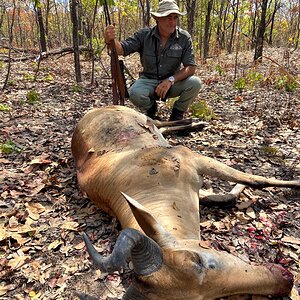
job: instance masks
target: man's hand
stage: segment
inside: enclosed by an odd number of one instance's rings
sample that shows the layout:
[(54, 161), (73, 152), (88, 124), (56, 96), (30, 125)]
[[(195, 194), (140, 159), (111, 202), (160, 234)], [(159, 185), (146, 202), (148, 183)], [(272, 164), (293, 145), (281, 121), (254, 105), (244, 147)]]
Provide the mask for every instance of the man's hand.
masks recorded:
[(110, 42), (116, 38), (115, 33), (115, 27), (112, 25), (110, 25), (106, 27), (104, 32), (104, 36), (105, 42), (106, 44), (110, 44)]
[(168, 79), (163, 80), (158, 86), (157, 86), (155, 90), (156, 94), (161, 98), (159, 99), (165, 99), (165, 97), (170, 88), (171, 88), (172, 84)]
[(124, 53), (123, 48), (120, 43), (116, 38), (115, 31), (115, 27), (114, 25), (110, 25), (106, 27), (104, 31), (104, 39), (106, 44), (108, 45), (112, 43), (114, 40), (114, 46), (118, 55), (123, 55)]

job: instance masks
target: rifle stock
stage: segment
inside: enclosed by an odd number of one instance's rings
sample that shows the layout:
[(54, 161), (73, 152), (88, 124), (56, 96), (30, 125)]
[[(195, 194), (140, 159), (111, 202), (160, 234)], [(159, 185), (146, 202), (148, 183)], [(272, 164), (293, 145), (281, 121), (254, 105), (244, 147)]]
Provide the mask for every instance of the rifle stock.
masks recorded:
[[(125, 97), (128, 93), (127, 92), (125, 82), (125, 78), (120, 65), (120, 61), (119, 61), (115, 43), (114, 39), (113, 41), (111, 41), (109, 45), (108, 45), (111, 58), (111, 65), (112, 83), (113, 99), (113, 103), (114, 105), (118, 105), (120, 99), (120, 105), (124, 105)], [(104, 9), (106, 21), (106, 25), (111, 24), (108, 7), (107, 1), (105, 0), (104, 3)]]
[[(113, 104), (118, 105), (118, 104), (123, 105), (124, 105), (125, 95), (125, 84), (122, 72), (120, 65), (120, 63), (116, 49), (115, 41), (112, 41), (109, 45), (111, 60), (111, 68), (112, 80), (113, 100)], [(120, 104), (119, 102), (120, 99)]]

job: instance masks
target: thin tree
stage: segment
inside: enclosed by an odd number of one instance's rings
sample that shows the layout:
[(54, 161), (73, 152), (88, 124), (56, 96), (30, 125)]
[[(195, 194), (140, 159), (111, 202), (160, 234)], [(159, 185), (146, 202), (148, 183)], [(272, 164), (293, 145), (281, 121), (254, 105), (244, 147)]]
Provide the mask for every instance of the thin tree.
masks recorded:
[(185, 3), (185, 5), (187, 13), (187, 17), (189, 21), (188, 22), (188, 31), (192, 37), (193, 39), (194, 35), (194, 30), (195, 16), (196, 6), (197, 0), (186, 0)]
[(150, 26), (150, 5), (149, 0), (139, 0), (140, 8), (141, 6), (142, 18), (142, 25), (143, 27), (147, 27)]
[(77, 11), (78, 5), (78, 1), (76, 0), (72, 0), (70, 3), (71, 7), (70, 10), (71, 14), (71, 18), (73, 26), (72, 32), (73, 40), (74, 60), (76, 81), (77, 83), (82, 82), (81, 72), (80, 61), (79, 42), (78, 23)]
[(213, 0), (208, 0), (207, 6), (207, 10), (205, 20), (204, 34), (203, 41), (203, 56), (205, 60), (208, 57), (209, 51), (210, 33), (211, 23), (211, 16), (213, 5)]
[(298, 13), (297, 28), (297, 32), (295, 45), (294, 50), (298, 49), (299, 42), (300, 36), (300, 0), (298, 0)]
[(271, 22), (270, 20), (271, 26), (270, 24), (269, 40), (268, 40), (270, 45), (274, 44), (273, 43), (273, 31), (275, 22), (275, 18), (276, 14), (279, 9), (281, 4), (280, 0), (275, 0), (274, 7), (271, 17)]
[(263, 48), (264, 36), (266, 29), (266, 17), (268, 2), (268, 0), (262, 0), (261, 11), (261, 16), (257, 34), (256, 41), (255, 49), (254, 60), (257, 61), (262, 59), (263, 52)]
[(94, 84), (95, 80), (94, 76), (95, 70), (95, 51), (93, 47), (93, 39), (94, 35), (95, 23), (98, 7), (98, 4), (99, 0), (96, 0), (96, 2), (94, 8), (93, 16), (92, 25), (91, 33), (89, 43), (90, 43), (89, 46), (92, 56), (92, 71), (91, 80), (91, 84)]
[(218, 45), (220, 49), (224, 49), (225, 47), (225, 38), (226, 26), (226, 22), (228, 7), (229, 2), (226, 0), (221, 0), (219, 3), (219, 7), (217, 23), (216, 38)]
[(233, 20), (231, 24), (231, 31), (228, 45), (227, 47), (228, 53), (232, 53), (232, 50), (234, 42), (235, 33), (237, 25), (238, 16), (239, 10), (239, 1), (237, 0), (238, 1), (233, 1), (232, 5), (233, 15)]
[(41, 4), (40, 0), (35, 0), (34, 2), (34, 6), (36, 13), (37, 22), (39, 26), (40, 40), (41, 53), (42, 52), (47, 52), (46, 37), (46, 35), (44, 25), (42, 12), (41, 8)]
[(54, 6), (56, 18), (57, 30), (58, 40), (57, 42), (59, 47), (61, 47), (62, 44), (61, 31), (60, 16), (59, 15), (57, 5), (55, 0), (54, 2)]
[(6, 87), (9, 79), (11, 68), (11, 54), (13, 39), (13, 30), (15, 18), (16, 4), (15, 0), (13, 0), (13, 9), (11, 17), (11, 19), (10, 21), (9, 14), (7, 14), (7, 21), (9, 36), (9, 42), (8, 61), (8, 66), (5, 80), (3, 85), (2, 90), (5, 90)]

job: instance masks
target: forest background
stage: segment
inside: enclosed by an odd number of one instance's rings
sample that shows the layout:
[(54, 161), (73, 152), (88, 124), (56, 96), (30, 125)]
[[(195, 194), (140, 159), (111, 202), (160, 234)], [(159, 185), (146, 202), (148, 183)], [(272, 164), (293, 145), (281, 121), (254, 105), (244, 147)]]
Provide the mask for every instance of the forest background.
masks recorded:
[[(300, 33), (300, 10), (299, 0), (252, 0), (248, 1), (242, 0), (235, 0), (231, 1), (225, 0), (190, 0), (186, 1), (177, 1), (182, 10), (188, 13), (180, 19), (180, 25), (188, 30), (194, 41), (197, 57), (204, 59), (213, 56), (217, 56), (220, 52), (225, 50), (229, 53), (254, 49), (254, 60), (260, 59), (263, 53), (263, 47), (264, 43), (270, 46), (298, 49)], [(104, 15), (103, 0), (74, 0), (70, 1), (38, 0), (13, 0), (5, 1), (1, 0), (0, 9), (1, 47), (27, 52), (31, 50), (45, 52), (58, 48), (74, 45), (75, 47), (86, 46), (93, 57), (101, 54), (104, 48), (103, 31), (107, 21)], [(153, 25), (153, 20), (150, 16), (150, 11), (156, 8), (158, 1), (141, 0), (137, 1), (117, 1), (107, 0), (111, 8), (111, 22), (117, 25), (118, 39), (123, 39), (129, 36), (142, 27)]]
[[(101, 253), (109, 254), (120, 229), (117, 221), (98, 210), (80, 191), (76, 182), (76, 173), (70, 150), (70, 142), (74, 126), (81, 117), (90, 107), (112, 104), (110, 61), (103, 37), (106, 22), (102, 0), (0, 0), (0, 184), (0, 299), (75, 299), (74, 291), (86, 291), (101, 299), (120, 299), (131, 280), (131, 272), (127, 269), (109, 275), (92, 270), (80, 234), (83, 229), (90, 235)], [(180, 18), (180, 26), (189, 31), (193, 38), (198, 67), (197, 72), (203, 83), (203, 88), (188, 114), (207, 120), (210, 125), (202, 132), (168, 136), (168, 141), (173, 145), (184, 145), (245, 171), (286, 179), (300, 177), (300, 98), (299, 94), (300, 52), (299, 46), (300, 24), (300, 0), (190, 0), (176, 2), (187, 15)], [(267, 189), (261, 192), (247, 189), (242, 195), (237, 207), (227, 211), (201, 207), (201, 237), (216, 248), (230, 252), (257, 263), (273, 262), (280, 263), (295, 274), (295, 285), (299, 288), (300, 220), (299, 192), (279, 189)], [(159, 1), (108, 1), (111, 20), (116, 26), (119, 39), (126, 38), (142, 27), (155, 24), (150, 15), (151, 9), (156, 10)], [(123, 59), (127, 68), (126, 76), (128, 84), (137, 77), (140, 70), (139, 56), (133, 55)], [(161, 117), (167, 119), (171, 105), (159, 103)], [(209, 185), (222, 192), (229, 187), (209, 181)], [(294, 292), (291, 299), (298, 299)], [(126, 100), (127, 107), (132, 105)]]

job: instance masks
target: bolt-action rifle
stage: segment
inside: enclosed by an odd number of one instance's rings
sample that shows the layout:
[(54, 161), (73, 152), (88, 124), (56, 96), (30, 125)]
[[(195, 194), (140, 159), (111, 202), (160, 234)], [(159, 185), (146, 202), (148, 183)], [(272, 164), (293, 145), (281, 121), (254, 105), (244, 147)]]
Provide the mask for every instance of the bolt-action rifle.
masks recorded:
[[(116, 49), (115, 41), (113, 39), (108, 46), (111, 59), (111, 66), (112, 82), (113, 100), (113, 104), (116, 105), (121, 104), (119, 105), (124, 105), (125, 96), (126, 97), (128, 97), (128, 92), (125, 84), (124, 67), (124, 62), (121, 60), (119, 60), (118, 55)], [(111, 23), (108, 7), (107, 1), (105, 0), (104, 3), (104, 10), (105, 14), (106, 26), (110, 25)]]

